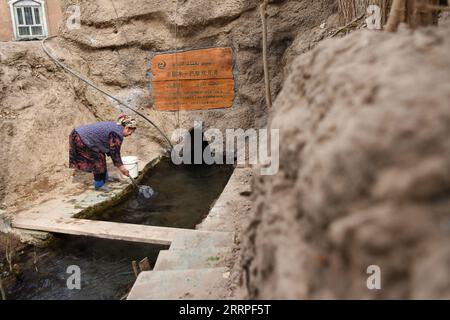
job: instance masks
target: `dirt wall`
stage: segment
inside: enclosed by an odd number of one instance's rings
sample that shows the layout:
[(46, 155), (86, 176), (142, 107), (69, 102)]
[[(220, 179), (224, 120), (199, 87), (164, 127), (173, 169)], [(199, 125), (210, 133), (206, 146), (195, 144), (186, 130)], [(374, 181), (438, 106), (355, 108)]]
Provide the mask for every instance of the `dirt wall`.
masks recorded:
[[(267, 117), (267, 110), (264, 99), (262, 55), (262, 35), (258, 0), (207, 1), (127, 1), (123, 0), (90, 2), (90, 1), (75, 2), (63, 0), (63, 7), (78, 2), (81, 8), (81, 29), (69, 30), (63, 23), (61, 31), (61, 42), (82, 58), (88, 67), (88, 76), (96, 82), (105, 86), (116, 94), (129, 100), (133, 106), (144, 112), (161, 125), (164, 131), (170, 134), (175, 127), (191, 128), (194, 120), (203, 120), (206, 127), (213, 126), (221, 129), (259, 127), (265, 125)], [(171, 51), (177, 49), (196, 49), (209, 47), (229, 47), (233, 49), (235, 68), (235, 79), (238, 89), (234, 106), (230, 109), (203, 111), (155, 112), (150, 102), (151, 93), (148, 76), (148, 57), (149, 53)], [(269, 60), (272, 90), (274, 96), (280, 91), (283, 76), (283, 69), (286, 64), (285, 53), (299, 35), (317, 27), (336, 10), (335, 0), (300, 0), (298, 1), (272, 1), (268, 7), (269, 39)], [(140, 140), (145, 140), (150, 143), (156, 132), (147, 130)], [(98, 104), (102, 99), (96, 95), (89, 98)]]
[(93, 122), (99, 117), (112, 117), (114, 109), (92, 110), (85, 101), (83, 87), (79, 82), (71, 82), (64, 73), (51, 62), (41, 50), (40, 43), (12, 42), (0, 44), (0, 136), (2, 140), (0, 147), (0, 204), (2, 208), (13, 209), (24, 204), (27, 200), (60, 191), (69, 185), (75, 190), (82, 188), (72, 180), (72, 170), (68, 170), (68, 137), (72, 129), (80, 123)]
[[(205, 128), (213, 126), (221, 129), (258, 127), (266, 125), (267, 113), (264, 98), (261, 25), (258, 7), (259, 2), (255, 0), (213, 1), (163, 1), (155, 0), (75, 1), (63, 0), (61, 10), (63, 14), (58, 38), (49, 40), (47, 45), (63, 62), (148, 116), (170, 137), (175, 127), (192, 128), (194, 120), (203, 120)], [(27, 197), (38, 197), (65, 190), (81, 190), (89, 185), (74, 184), (71, 170), (67, 168), (68, 147), (67, 136), (75, 126), (102, 120), (114, 120), (120, 112), (128, 110), (118, 106), (115, 102), (61, 71), (43, 53), (38, 43), (10, 44), (0, 45), (0, 68), (1, 84), (0, 99), (5, 117), (1, 125), (2, 149), (0, 202), (4, 208), (27, 205)], [(148, 77), (148, 57), (150, 53), (180, 49), (196, 49), (206, 47), (232, 47), (235, 59), (235, 72), (238, 91), (234, 108), (221, 110), (167, 112), (155, 111), (151, 107)], [(286, 68), (299, 51), (307, 50), (323, 37), (323, 31), (318, 26), (337, 10), (334, 0), (300, 0), (296, 1), (271, 1), (268, 10), (269, 63), (273, 96), (279, 92)], [(123, 155), (135, 154), (145, 163), (164, 151), (165, 143), (157, 131), (138, 118), (139, 130), (123, 144)], [(66, 9), (71, 5), (80, 5), (81, 24), (79, 29), (68, 29), (67, 20), (74, 12)], [(10, 111), (14, 116), (5, 116)]]
[[(421, 29), (414, 33), (403, 28), (398, 34), (360, 31), (338, 40), (328, 40), (293, 62), (292, 71), (276, 101), (269, 127), (280, 129), (280, 170), (277, 175), (258, 178), (255, 182), (253, 214), (245, 236), (247, 240), (243, 254), (244, 283), (253, 299), (294, 298), (299, 299), (322, 298), (358, 299), (375, 298), (450, 298), (450, 217), (448, 209), (450, 202), (450, 108), (450, 28), (448, 24), (440, 28)], [(373, 265), (380, 267), (381, 290), (369, 290), (366, 284), (368, 277), (367, 268)]]

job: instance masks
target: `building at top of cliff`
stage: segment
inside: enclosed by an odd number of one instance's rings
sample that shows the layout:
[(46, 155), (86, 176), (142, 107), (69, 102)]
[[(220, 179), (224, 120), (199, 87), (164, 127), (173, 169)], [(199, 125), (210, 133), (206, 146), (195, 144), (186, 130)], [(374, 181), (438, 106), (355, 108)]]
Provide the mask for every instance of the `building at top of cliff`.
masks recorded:
[(0, 0), (0, 41), (8, 41), (35, 40), (44, 38), (47, 36), (56, 34), (58, 29), (59, 24), (62, 18), (60, 0)]

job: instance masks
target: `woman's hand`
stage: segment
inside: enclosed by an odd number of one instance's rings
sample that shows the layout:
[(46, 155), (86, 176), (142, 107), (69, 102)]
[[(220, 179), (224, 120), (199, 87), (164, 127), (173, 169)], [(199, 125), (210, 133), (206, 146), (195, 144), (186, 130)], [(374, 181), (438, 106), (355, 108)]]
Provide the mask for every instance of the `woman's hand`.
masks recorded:
[(124, 167), (126, 166), (122, 165), (119, 167), (118, 168), (122, 174), (128, 177), (130, 176), (129, 173), (129, 171)]

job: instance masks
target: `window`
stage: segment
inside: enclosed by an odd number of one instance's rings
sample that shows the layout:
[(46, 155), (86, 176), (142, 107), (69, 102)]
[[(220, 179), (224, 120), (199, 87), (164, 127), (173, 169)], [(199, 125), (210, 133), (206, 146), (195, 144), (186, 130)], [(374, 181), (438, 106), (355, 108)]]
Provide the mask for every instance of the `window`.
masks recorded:
[(14, 1), (10, 2), (11, 9), (14, 15), (14, 27), (15, 31), (16, 39), (32, 39), (41, 38), (46, 36), (45, 15), (43, 5), (43, 1), (22, 0), (20, 1)]

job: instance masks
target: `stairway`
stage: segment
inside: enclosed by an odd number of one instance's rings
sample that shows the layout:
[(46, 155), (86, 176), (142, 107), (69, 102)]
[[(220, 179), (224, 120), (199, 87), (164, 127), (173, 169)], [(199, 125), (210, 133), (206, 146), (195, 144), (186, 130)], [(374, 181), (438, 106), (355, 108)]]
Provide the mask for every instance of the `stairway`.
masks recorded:
[(234, 241), (234, 234), (230, 232), (184, 233), (176, 236), (169, 249), (160, 251), (158, 258), (152, 271), (144, 271), (140, 273), (127, 298), (129, 300), (177, 299), (223, 299), (227, 297), (227, 280), (230, 274), (225, 266), (227, 258), (231, 256), (232, 248)]

